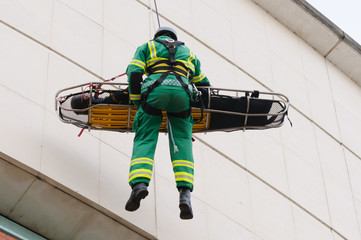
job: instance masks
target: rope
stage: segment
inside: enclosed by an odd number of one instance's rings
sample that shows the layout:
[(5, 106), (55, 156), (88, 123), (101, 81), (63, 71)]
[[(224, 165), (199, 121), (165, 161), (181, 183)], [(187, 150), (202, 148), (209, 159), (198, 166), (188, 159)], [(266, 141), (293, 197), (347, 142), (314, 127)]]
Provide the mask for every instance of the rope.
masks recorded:
[(155, 7), (157, 16), (158, 24), (159, 28), (161, 26), (160, 23), (158, 10), (156, 0), (154, 0)]
[(174, 154), (177, 154), (179, 151), (178, 147), (175, 142), (173, 135), (173, 133), (170, 121), (168, 118), (169, 133), (171, 138), (171, 140), (173, 144), (174, 150)]
[[(149, 0), (149, 14), (151, 18), (150, 24), (150, 28), (153, 28), (154, 33), (157, 29), (156, 30), (156, 25), (155, 21), (156, 21), (154, 18), (153, 8), (152, 6), (152, 2), (153, 1)], [(150, 37), (152, 37), (151, 35)]]

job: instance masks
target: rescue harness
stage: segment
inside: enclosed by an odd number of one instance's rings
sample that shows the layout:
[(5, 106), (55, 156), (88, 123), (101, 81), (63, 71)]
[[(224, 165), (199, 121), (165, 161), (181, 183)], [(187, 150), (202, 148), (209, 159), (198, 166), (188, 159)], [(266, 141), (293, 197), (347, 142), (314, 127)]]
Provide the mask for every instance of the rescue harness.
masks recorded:
[[(153, 107), (147, 103), (147, 99), (150, 93), (157, 87), (171, 74), (175, 76), (177, 80), (180, 84), (185, 90), (188, 94), (191, 100), (193, 93), (189, 90), (189, 86), (183, 81), (181, 77), (189, 78), (189, 71), (187, 71), (187, 67), (181, 62), (176, 60), (175, 57), (176, 48), (181, 45), (184, 45), (184, 43), (179, 41), (174, 40), (169, 38), (165, 40), (157, 39), (154, 40), (164, 45), (167, 49), (169, 53), (169, 59), (157, 61), (156, 63), (151, 66), (147, 68), (149, 75), (154, 74), (162, 73), (161, 77), (148, 87), (146, 91), (142, 95), (142, 100), (141, 105), (144, 111), (145, 112), (151, 115), (155, 115), (162, 116), (162, 110)], [(191, 112), (191, 103), (189, 109), (179, 112), (175, 113), (167, 112), (167, 116), (168, 115), (181, 118), (186, 118), (190, 116)]]

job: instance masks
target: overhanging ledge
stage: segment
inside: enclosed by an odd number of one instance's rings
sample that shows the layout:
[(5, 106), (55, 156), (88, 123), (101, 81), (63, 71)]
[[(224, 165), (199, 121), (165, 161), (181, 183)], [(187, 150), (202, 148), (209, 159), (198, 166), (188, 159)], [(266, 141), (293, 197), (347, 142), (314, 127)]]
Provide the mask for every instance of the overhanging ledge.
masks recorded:
[(252, 0), (301, 38), (328, 60), (353, 80), (361, 87), (361, 46), (336, 25), (327, 18), (305, 0)]
[(0, 214), (44, 237), (50, 239), (119, 239), (120, 236), (123, 239), (155, 239), (155, 237), (88, 199), (60, 184), (48, 177), (0, 152)]

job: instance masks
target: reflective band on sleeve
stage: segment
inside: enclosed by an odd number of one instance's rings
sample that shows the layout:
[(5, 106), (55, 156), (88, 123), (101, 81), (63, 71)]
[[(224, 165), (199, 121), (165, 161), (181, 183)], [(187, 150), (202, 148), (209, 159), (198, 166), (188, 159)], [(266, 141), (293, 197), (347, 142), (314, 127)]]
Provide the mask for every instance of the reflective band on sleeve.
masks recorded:
[(194, 77), (191, 81), (191, 82), (196, 83), (194, 82), (199, 82), (205, 78), (205, 74), (203, 72), (199, 75)]
[(149, 158), (137, 158), (132, 160), (131, 161), (131, 166), (137, 164), (145, 163), (146, 164), (153, 165), (153, 160)]
[(146, 178), (151, 179), (152, 175), (152, 171), (148, 169), (136, 169), (138, 170), (133, 170), (135, 171), (130, 172), (129, 177), (129, 181), (131, 181), (135, 178), (142, 177)]
[(130, 99), (133, 100), (141, 100), (141, 94), (130, 94)]
[(190, 62), (195, 59), (195, 57), (192, 51), (190, 49), (190, 55), (188, 59), (189, 63)]
[(184, 160), (177, 160), (173, 161), (173, 168), (179, 166), (183, 166), (188, 167), (194, 169), (194, 164), (192, 162)]
[(141, 68), (145, 71), (145, 66), (147, 65), (143, 62), (139, 60), (135, 59), (134, 59), (128, 64), (137, 66)]
[(185, 66), (193, 71), (195, 71), (195, 67), (194, 66), (191, 62), (182, 60), (178, 60), (176, 61), (182, 62)]

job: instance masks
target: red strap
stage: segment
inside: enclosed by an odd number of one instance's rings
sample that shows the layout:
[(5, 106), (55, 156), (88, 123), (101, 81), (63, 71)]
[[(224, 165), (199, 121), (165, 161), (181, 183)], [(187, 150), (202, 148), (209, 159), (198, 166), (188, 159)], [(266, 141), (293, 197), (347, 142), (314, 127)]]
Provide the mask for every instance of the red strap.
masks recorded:
[[(83, 100), (83, 96), (87, 88), (94, 87), (95, 87), (95, 90), (97, 90), (101, 89), (101, 84), (100, 84), (96, 86), (91, 83), (88, 86), (87, 85), (83, 91), (81, 99)], [(126, 75), (126, 73), (121, 73), (123, 74), (118, 75), (107, 80), (104, 80), (104, 82), (107, 82), (115, 80), (115, 79), (120, 77)]]
[(82, 134), (85, 128), (82, 128), (82, 129), (78, 135), (79, 138)]
[(118, 75), (110, 79), (106, 80), (103, 81), (106, 82), (107, 82), (115, 80), (115, 79), (125, 75), (127, 74), (125, 73)]

